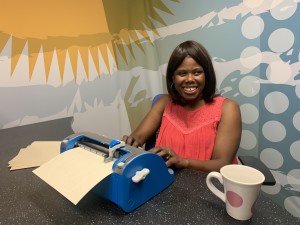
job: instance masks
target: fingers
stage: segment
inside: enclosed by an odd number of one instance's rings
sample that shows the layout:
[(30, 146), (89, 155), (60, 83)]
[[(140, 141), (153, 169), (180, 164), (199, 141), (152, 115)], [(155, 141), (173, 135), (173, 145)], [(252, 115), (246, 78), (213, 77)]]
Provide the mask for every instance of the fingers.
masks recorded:
[(178, 156), (171, 148), (163, 147), (156, 147), (149, 150), (149, 151), (153, 152), (162, 157), (165, 161), (167, 167), (172, 167), (172, 166), (180, 168), (184, 168), (181, 164), (183, 163), (181, 163), (183, 159)]
[(139, 143), (131, 136), (125, 135), (122, 137), (122, 141), (123, 141), (127, 144), (135, 147), (139, 147)]
[(123, 141), (127, 144), (131, 145), (130, 144), (128, 140), (129, 137), (127, 135), (123, 135), (122, 140)]
[(155, 153), (159, 153), (164, 149), (160, 147), (155, 147), (151, 149), (148, 151)]
[(148, 151), (155, 153), (165, 159), (165, 161), (169, 160), (174, 154), (172, 150), (170, 148), (160, 147), (156, 147), (151, 149)]
[(171, 167), (174, 163), (172, 161), (174, 160), (169, 160), (171, 159), (168, 160), (165, 162), (167, 167)]
[(132, 145), (132, 146), (137, 147), (139, 147), (140, 146), (138, 142), (136, 141), (134, 141)]

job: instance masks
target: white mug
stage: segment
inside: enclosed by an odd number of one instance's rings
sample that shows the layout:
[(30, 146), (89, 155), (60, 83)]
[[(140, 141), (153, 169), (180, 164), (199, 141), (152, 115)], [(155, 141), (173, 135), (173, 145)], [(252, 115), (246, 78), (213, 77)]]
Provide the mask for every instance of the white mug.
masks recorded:
[[(238, 220), (247, 220), (252, 217), (255, 205), (261, 186), (265, 179), (264, 175), (258, 170), (248, 166), (232, 164), (233, 165), (227, 165), (221, 168), (220, 172), (210, 172), (206, 178), (206, 182), (209, 189), (226, 204), (226, 210), (229, 215), (234, 218)], [(214, 178), (218, 179), (220, 183), (224, 186), (224, 192), (223, 192), (216, 188), (212, 181), (213, 177)]]

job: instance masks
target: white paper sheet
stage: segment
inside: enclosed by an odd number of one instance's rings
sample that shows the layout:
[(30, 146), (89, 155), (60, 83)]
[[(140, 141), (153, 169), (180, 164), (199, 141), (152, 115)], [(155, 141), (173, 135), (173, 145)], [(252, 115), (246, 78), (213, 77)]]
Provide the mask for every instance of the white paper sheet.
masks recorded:
[(33, 172), (42, 179), (68, 199), (74, 204), (76, 204), (97, 184), (103, 179), (112, 173), (112, 166), (113, 162), (104, 163), (104, 158), (101, 156), (94, 153), (88, 151), (82, 148), (74, 148), (63, 153), (57, 156), (51, 160), (47, 162), (40, 167), (34, 170)]

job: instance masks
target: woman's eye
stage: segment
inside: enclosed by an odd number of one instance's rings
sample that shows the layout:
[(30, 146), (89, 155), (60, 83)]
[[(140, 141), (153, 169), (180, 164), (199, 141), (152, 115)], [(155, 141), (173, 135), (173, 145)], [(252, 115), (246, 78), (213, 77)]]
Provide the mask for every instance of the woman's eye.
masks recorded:
[(189, 74), (192, 74), (194, 76), (198, 76), (202, 74), (203, 74), (203, 70), (197, 70), (193, 71), (177, 71), (175, 74), (179, 76), (183, 77)]
[(194, 75), (199, 75), (203, 73), (203, 71), (199, 70), (200, 71), (196, 71), (195, 70)]
[(177, 72), (177, 75), (181, 76), (185, 76), (186, 74), (186, 72), (184, 71), (181, 71)]

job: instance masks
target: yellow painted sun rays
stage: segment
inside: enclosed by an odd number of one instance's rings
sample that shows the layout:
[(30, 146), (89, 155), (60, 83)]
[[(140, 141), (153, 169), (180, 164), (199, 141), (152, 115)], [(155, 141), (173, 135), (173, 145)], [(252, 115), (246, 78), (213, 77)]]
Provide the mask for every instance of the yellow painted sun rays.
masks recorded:
[[(75, 81), (79, 55), (81, 59), (85, 70), (88, 77), (89, 57), (91, 57), (99, 76), (102, 69), (99, 64), (99, 58), (101, 55), (109, 72), (110, 70), (109, 53), (117, 63), (116, 50), (117, 48), (126, 63), (126, 57), (124, 51), (124, 45), (129, 48), (132, 54), (131, 42), (134, 42), (142, 51), (143, 49), (139, 40), (141, 36), (151, 42), (145, 28), (140, 24), (145, 24), (151, 29), (158, 34), (148, 15), (137, 9), (142, 7), (146, 8), (154, 19), (162, 24), (164, 23), (153, 7), (158, 8), (168, 13), (171, 13), (160, 0), (147, 1), (143, 0), (85, 0), (87, 1), (77, 0), (1, 0), (0, 15), (0, 53), (10, 38), (12, 39), (11, 56), (11, 76), (17, 65), (24, 48), (27, 46), (28, 50), (29, 76), (30, 80), (39, 54), (43, 53), (46, 80), (48, 80), (49, 73), (54, 53), (55, 52), (57, 57), (61, 80), (63, 79), (65, 63), (67, 54), (69, 54)], [(134, 10), (137, 16), (135, 22), (123, 23), (129, 18), (125, 17)], [(132, 11), (124, 13), (124, 7)], [(153, 6), (149, 8), (149, 1)]]
[[(66, 55), (68, 50), (73, 71), (75, 75), (74, 79), (76, 79), (76, 75), (78, 54), (80, 54), (87, 75), (88, 73), (88, 52), (90, 52), (99, 75), (98, 48), (105, 53), (107, 46), (113, 54), (113, 48), (111, 43), (112, 37), (109, 32), (104, 11), (103, 6), (101, 1), (91, 0), (84, 1), (84, 5), (81, 0), (29, 0), (25, 1), (19, 0), (6, 0), (4, 4), (1, 4), (0, 11), (0, 28), (2, 32), (0, 35), (0, 51), (10, 36), (12, 36), (11, 65), (11, 73), (12, 75), (18, 62), (23, 49), (27, 43), (28, 47), (29, 63), (29, 73), (31, 77), (38, 56), (41, 48), (43, 52), (46, 76), (48, 76), (53, 56), (54, 50), (56, 51), (60, 73), (62, 79), (65, 63)], [(108, 55), (102, 54), (107, 66), (108, 64)]]

